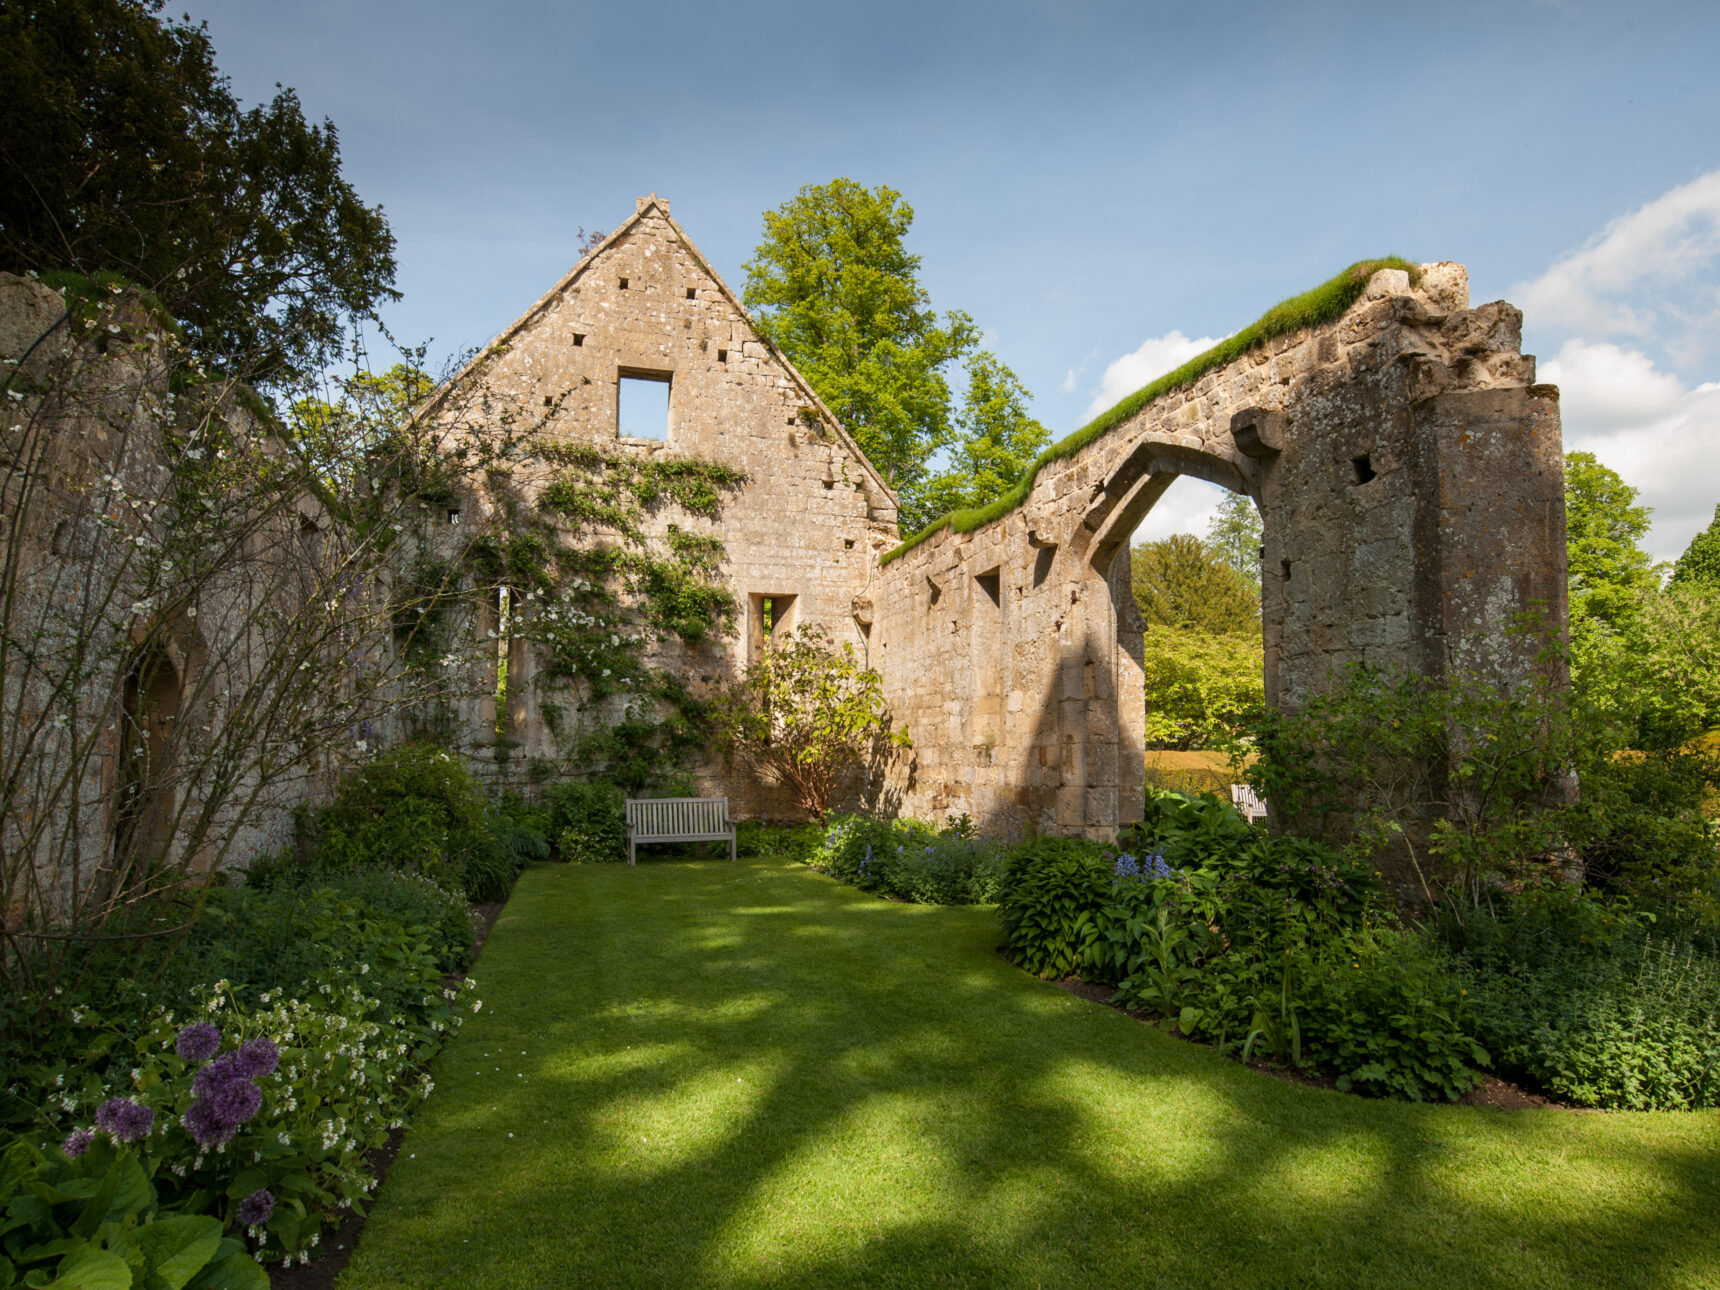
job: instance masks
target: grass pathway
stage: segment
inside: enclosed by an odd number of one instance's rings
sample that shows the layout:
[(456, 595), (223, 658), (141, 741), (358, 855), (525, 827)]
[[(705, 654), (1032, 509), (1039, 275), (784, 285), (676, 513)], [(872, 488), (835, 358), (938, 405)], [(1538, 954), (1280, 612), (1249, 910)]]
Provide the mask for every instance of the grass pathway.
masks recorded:
[(341, 1287), (356, 1290), (402, 1287), (1252, 1286), (1413, 1287), (1720, 1286), (1720, 1116), (1499, 1111), (1367, 1101), (1274, 1081), (1022, 974), (998, 956), (994, 911), (887, 904), (780, 860), (531, 868), (498, 923), (477, 971), (484, 1006), (437, 1060), (437, 1092), (417, 1117)]

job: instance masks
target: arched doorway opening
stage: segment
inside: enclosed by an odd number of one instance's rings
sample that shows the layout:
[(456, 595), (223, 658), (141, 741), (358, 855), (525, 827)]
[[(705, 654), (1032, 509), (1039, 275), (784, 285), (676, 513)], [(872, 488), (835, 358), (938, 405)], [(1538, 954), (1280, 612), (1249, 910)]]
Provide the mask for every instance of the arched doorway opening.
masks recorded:
[(117, 787), (112, 819), (116, 877), (140, 862), (146, 866), (164, 860), (172, 840), (176, 802), (173, 766), (177, 727), (183, 700), (184, 678), (166, 649), (156, 641), (140, 647), (132, 656), (121, 683)]

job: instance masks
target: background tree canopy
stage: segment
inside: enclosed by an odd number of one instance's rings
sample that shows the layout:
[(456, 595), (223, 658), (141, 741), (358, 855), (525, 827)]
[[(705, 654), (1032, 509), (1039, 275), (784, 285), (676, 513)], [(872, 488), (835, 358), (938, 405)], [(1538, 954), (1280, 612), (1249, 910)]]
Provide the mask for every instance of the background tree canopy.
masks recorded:
[(308, 125), (293, 90), (281, 90), (270, 103), (242, 111), (216, 64), (205, 26), (160, 19), (161, 0), (39, 0), (0, 8), (0, 262), (7, 271), (111, 272), (151, 290), (183, 325), (196, 354), (226, 370), (266, 384), (304, 372), (330, 359), (352, 319), (395, 294), (394, 240), (380, 209), (366, 206), (342, 177), (334, 124)]
[(1228, 564), (1213, 544), (1191, 534), (1175, 534), (1163, 539), (1134, 546), (1130, 552), (1134, 598), (1148, 626), (1179, 628), (1210, 634), (1255, 633), (1259, 632), (1259, 598), (1256, 589)]
[[(940, 319), (918, 279), (919, 259), (904, 246), (914, 212), (897, 191), (882, 185), (870, 190), (850, 179), (807, 187), (764, 218), (764, 238), (747, 264), (744, 303), (753, 310), (758, 331), (790, 359), (845, 426), (900, 497), (902, 532), (913, 532), (954, 508), (988, 503), (1012, 486), (1051, 436), (1026, 410), (1031, 396), (1012, 371), (989, 352), (976, 352), (979, 331), (967, 313), (949, 310)], [(953, 410), (947, 368), (966, 357), (968, 388), (959, 416)], [(953, 449), (946, 469), (933, 474), (933, 459), (942, 449)]]
[(919, 487), (903, 491), (901, 526), (903, 532), (917, 531), (941, 516), (959, 508), (983, 506), (1003, 494), (1018, 481), (1050, 438), (1049, 431), (1026, 411), (1029, 394), (1011, 369), (986, 350), (967, 360), (968, 386), (957, 423), (961, 436), (951, 452), (951, 465)]
[(1714, 518), (1709, 526), (1697, 534), (1675, 564), (1670, 581), (1674, 585), (1701, 585), (1720, 588), (1720, 505), (1716, 505)]
[(1573, 636), (1587, 629), (1590, 624), (1617, 631), (1634, 612), (1640, 595), (1659, 586), (1651, 561), (1639, 544), (1649, 530), (1650, 509), (1637, 504), (1638, 491), (1588, 452), (1570, 452), (1565, 457), (1565, 491), (1570, 618)]

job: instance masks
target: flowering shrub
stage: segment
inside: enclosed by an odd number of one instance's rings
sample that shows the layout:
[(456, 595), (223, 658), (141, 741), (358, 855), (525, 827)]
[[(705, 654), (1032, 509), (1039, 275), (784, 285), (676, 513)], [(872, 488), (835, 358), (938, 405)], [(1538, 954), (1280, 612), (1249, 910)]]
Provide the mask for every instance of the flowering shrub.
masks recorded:
[(42, 1116), (67, 1158), (78, 1159), (100, 1142), (135, 1145), (167, 1208), (209, 1214), (225, 1227), (240, 1226), (263, 1258), (301, 1259), (317, 1244), (323, 1215), (342, 1206), (362, 1207), (376, 1181), (366, 1158), (434, 1087), (428, 1075), (415, 1075), (464, 1014), (463, 990), (445, 987), (434, 976), (424, 982), (415, 1017), (382, 1014), (378, 1000), (351, 981), (263, 992), (258, 1006), (248, 1010), (231, 982), (216, 982), (188, 1019), (160, 1007), (136, 1039), (114, 1020), (82, 1009), (74, 1020), (94, 1036), (71, 1070), (55, 1072)]
[(940, 828), (914, 819), (875, 820), (860, 816), (836, 816), (804, 858), (804, 862), (825, 873), (877, 894), (917, 903), (934, 904), (978, 904), (994, 902), (1001, 887), (1006, 850), (1002, 843), (978, 838), (965, 816)]

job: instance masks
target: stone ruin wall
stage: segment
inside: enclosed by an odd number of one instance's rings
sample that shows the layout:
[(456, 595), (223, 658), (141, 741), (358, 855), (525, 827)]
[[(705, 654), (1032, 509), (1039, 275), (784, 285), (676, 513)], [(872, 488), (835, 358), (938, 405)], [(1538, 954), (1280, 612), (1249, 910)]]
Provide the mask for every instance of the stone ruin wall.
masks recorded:
[[(1418, 283), (1386, 269), (1341, 319), (1265, 345), (1148, 407), (1039, 475), (1023, 506), (971, 534), (945, 530), (883, 564), (898, 539), (894, 495), (797, 373), (757, 338), (742, 307), (653, 197), (475, 360), (462, 379), (424, 413), (450, 428), (502, 439), (527, 433), (642, 458), (689, 457), (726, 464), (748, 476), (711, 521), (665, 506), (645, 520), (659, 538), (671, 522), (724, 543), (721, 577), (739, 602), (735, 628), (694, 648), (674, 639), (647, 645), (650, 659), (705, 692), (737, 675), (757, 652), (759, 598), (795, 597), (789, 625), (818, 624), (881, 671), (895, 718), (914, 738), (883, 799), (888, 808), (931, 819), (965, 811), (984, 827), (1103, 837), (1142, 813), (1144, 716), (1139, 621), (1131, 594), (1127, 543), (1174, 477), (1186, 473), (1250, 495), (1265, 517), (1263, 618), (1268, 701), (1292, 708), (1349, 661), (1440, 676), (1457, 666), (1522, 677), (1546, 634), (1504, 635), (1516, 615), (1539, 607), (1556, 633), (1566, 618), (1562, 476), (1557, 390), (1534, 383), (1534, 360), (1519, 353), (1519, 313), (1501, 302), (1470, 310), (1461, 266), (1426, 265)], [(547, 676), (528, 641), (508, 643), (508, 703), (497, 743), (495, 607), (471, 596), (452, 626), (453, 739), (478, 770), (516, 784), (533, 763), (574, 774), (577, 736), (627, 715), (626, 695), (589, 704), (570, 728), (550, 719), (545, 705), (580, 711), (579, 683)], [(76, 558), (51, 510), (78, 514), (88, 485), (121, 462), (118, 446), (69, 416), (53, 491), (18, 552), (39, 585), (76, 576)], [(553, 469), (526, 450), (503, 458), (489, 483), (445, 508), (425, 506), (401, 556), (453, 558), (503, 495), (533, 507)], [(669, 379), (669, 423), (662, 441), (618, 436), (618, 377), (637, 372)], [(729, 795), (739, 816), (794, 814), (787, 797), (713, 755), (696, 772), (701, 791)], [(286, 840), (289, 800), (316, 792), (316, 775), (271, 798), (232, 851), (236, 857)], [(88, 775), (84, 849), (96, 854), (108, 833), (117, 746)], [(4, 282), (4, 313), (59, 307), (42, 287)], [(227, 657), (214, 614), (183, 635), (181, 676), (212, 639)], [(147, 393), (153, 376), (141, 358), (107, 385)], [(141, 469), (159, 469), (142, 433), (130, 449)], [(8, 714), (39, 712), (29, 695), (8, 693)]]
[[(646, 645), (648, 661), (679, 674), (699, 694), (736, 678), (759, 650), (761, 600), (794, 597), (784, 628), (815, 624), (864, 655), (868, 644), (853, 615), (875, 576), (879, 554), (897, 542), (895, 498), (876, 471), (796, 372), (756, 336), (740, 304), (670, 217), (666, 201), (642, 197), (635, 216), (590, 253), (479, 357), (428, 415), (484, 436), (526, 432), (554, 443), (585, 444), (641, 458), (697, 458), (733, 467), (747, 476), (713, 521), (668, 504), (644, 517), (647, 535), (660, 539), (669, 524), (723, 541), (722, 579), (739, 603), (734, 630), (693, 647), (673, 637)], [(548, 676), (531, 643), (518, 639), (509, 647), (505, 758), (497, 765), (495, 611), (484, 606), (462, 626), (470, 696), (455, 714), (459, 741), (474, 765), (511, 778), (533, 764), (579, 773), (571, 750), (581, 734), (626, 715), (628, 696), (612, 696), (587, 707), (583, 685)], [(619, 437), (618, 378), (628, 374), (669, 378), (669, 414), (665, 440)], [(715, 756), (694, 771), (702, 792), (729, 796), (738, 815), (794, 815), (791, 800)], [(509, 463), (502, 486), (527, 509), (534, 509), (555, 468), (524, 451)], [(426, 551), (446, 556), (458, 549), (460, 536), (433, 512), (416, 538)], [(490, 522), (497, 498), (479, 491), (464, 503), (461, 524)], [(559, 540), (571, 544), (606, 540), (602, 532), (562, 531)], [(577, 717), (545, 721), (545, 703)]]
[[(18, 867), (36, 869), (37, 899), (54, 909), (99, 882), (112, 865), (118, 804), (125, 791), (125, 759), (141, 738), (167, 766), (148, 798), (131, 806), (139, 833), (173, 838), (167, 861), (196, 871), (280, 848), (293, 839), (292, 806), (314, 792), (328, 767), (313, 765), (260, 784), (244, 773), (214, 789), (178, 767), (217, 761), (227, 719), (221, 698), (253, 686), (257, 666), (250, 640), (262, 604), (290, 613), (281, 596), (305, 591), (300, 574), (308, 534), (328, 523), (314, 498), (249, 529), (242, 559), (228, 564), (191, 599), (147, 595), (138, 573), (138, 550), (160, 540), (173, 469), (160, 429), (212, 418), (246, 442), (267, 442), (267, 434), (232, 388), (213, 390), (210, 400), (175, 395), (162, 320), (131, 293), (115, 299), (112, 326), (74, 338), (62, 296), (36, 281), (0, 272), (0, 375), (7, 387), (0, 443), (0, 557), (11, 593), (0, 614), (5, 659), (0, 680), (0, 769), (7, 806), (0, 842), (9, 880), (8, 926), (22, 920), (27, 886)], [(123, 669), (135, 661), (142, 641), (158, 642), (160, 658), (134, 708), (122, 711)], [(186, 854), (186, 833), (201, 839), (195, 854)]]
[[(904, 812), (931, 818), (967, 811), (986, 829), (1028, 824), (1045, 832), (1103, 837), (1142, 814), (1144, 705), (1138, 616), (1132, 600), (1127, 546), (1134, 529), (1177, 475), (1189, 474), (1250, 495), (1264, 515), (1263, 618), (1268, 703), (1290, 710), (1351, 661), (1439, 678), (1455, 668), (1522, 678), (1549, 637), (1563, 632), (1566, 611), (1562, 455), (1556, 388), (1534, 384), (1534, 358), (1520, 354), (1520, 313), (1502, 302), (1469, 309), (1466, 271), (1456, 264), (1425, 265), (1415, 288), (1404, 270), (1378, 271), (1361, 299), (1340, 319), (1272, 342), (1156, 401), (1067, 459), (1046, 466), (1020, 508), (970, 534), (944, 530), (882, 567), (873, 644), (896, 715), (915, 735), (916, 760), (899, 784)], [(1546, 629), (1508, 636), (1518, 615), (1539, 612)]]

